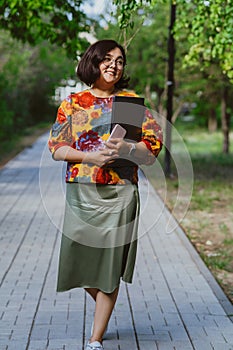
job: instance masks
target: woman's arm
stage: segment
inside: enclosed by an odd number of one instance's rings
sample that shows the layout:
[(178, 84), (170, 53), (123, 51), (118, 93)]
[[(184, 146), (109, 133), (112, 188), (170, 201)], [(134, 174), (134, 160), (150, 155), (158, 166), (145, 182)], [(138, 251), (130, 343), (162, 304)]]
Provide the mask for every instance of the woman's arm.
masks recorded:
[(80, 163), (83, 161), (84, 157), (84, 153), (81, 151), (79, 151), (69, 146), (61, 146), (63, 147), (59, 147), (54, 153), (53, 156), (54, 160), (60, 161), (60, 160), (72, 162)]
[(62, 146), (57, 149), (54, 153), (53, 158), (58, 161), (60, 160), (77, 163), (90, 163), (96, 165), (100, 167), (102, 166), (111, 160), (116, 158), (118, 157), (116, 153), (112, 150), (108, 149), (107, 147), (101, 150), (92, 152), (83, 152), (75, 149), (69, 146)]
[(142, 141), (137, 143), (133, 143), (127, 142), (121, 139), (115, 138), (116, 139), (111, 139), (111, 141), (107, 142), (106, 143), (107, 148), (113, 151), (115, 155), (130, 158), (136, 163), (141, 164), (153, 164), (156, 158), (155, 157), (151, 151), (147, 148), (146, 144)]

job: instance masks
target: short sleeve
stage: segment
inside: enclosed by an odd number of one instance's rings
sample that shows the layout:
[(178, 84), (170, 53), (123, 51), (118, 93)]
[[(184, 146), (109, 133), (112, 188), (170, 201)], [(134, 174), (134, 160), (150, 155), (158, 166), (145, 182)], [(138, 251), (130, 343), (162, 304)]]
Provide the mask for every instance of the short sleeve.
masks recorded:
[(148, 109), (146, 109), (145, 113), (145, 117), (142, 126), (142, 139), (141, 141), (145, 143), (149, 151), (156, 157), (157, 157), (160, 152), (162, 148), (163, 136), (162, 129)]
[(58, 148), (59, 148), (67, 145), (72, 147), (73, 141), (72, 137), (71, 116), (72, 107), (71, 102), (71, 97), (69, 97), (61, 103), (60, 107), (58, 108), (57, 115), (55, 122), (52, 126), (50, 133), (48, 144), (49, 149), (53, 155)]

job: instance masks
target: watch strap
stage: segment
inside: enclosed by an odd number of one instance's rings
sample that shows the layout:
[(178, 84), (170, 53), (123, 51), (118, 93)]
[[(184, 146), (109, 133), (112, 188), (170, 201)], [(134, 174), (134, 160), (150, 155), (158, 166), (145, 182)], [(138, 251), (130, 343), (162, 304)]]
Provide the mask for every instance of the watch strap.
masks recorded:
[(133, 156), (136, 150), (136, 146), (135, 143), (131, 143), (131, 146), (130, 150), (128, 154), (129, 156)]

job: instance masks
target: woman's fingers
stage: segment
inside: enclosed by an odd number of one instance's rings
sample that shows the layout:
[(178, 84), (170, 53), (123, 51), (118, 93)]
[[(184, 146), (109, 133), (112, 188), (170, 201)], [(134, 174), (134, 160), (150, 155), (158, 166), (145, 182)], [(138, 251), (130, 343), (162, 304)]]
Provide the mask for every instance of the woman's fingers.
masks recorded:
[(107, 147), (102, 151), (101, 152), (102, 154), (106, 156), (112, 156), (117, 154), (118, 153), (116, 148)]
[(119, 139), (112, 139), (112, 140), (105, 143), (106, 148), (111, 150), (115, 150), (113, 149), (117, 150), (118, 146), (117, 148), (117, 143), (119, 142), (115, 141)]
[(117, 153), (119, 155), (123, 154), (127, 154), (129, 152), (129, 148), (128, 143), (123, 140), (124, 139), (115, 138), (110, 140), (112, 141), (106, 142), (106, 147), (111, 151), (113, 151), (113, 154)]

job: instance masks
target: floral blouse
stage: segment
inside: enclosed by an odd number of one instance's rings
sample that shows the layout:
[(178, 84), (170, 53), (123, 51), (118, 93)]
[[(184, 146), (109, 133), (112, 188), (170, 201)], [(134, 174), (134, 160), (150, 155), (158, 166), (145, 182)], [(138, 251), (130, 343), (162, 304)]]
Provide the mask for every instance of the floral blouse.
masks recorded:
[[(72, 94), (63, 101), (58, 109), (56, 120), (51, 129), (48, 145), (52, 155), (60, 147), (68, 145), (75, 149), (85, 152), (89, 151), (93, 151), (101, 147), (108, 138), (110, 134), (110, 126), (113, 97), (102, 98), (96, 97), (88, 90), (84, 91)], [(98, 167), (97, 165), (86, 163), (75, 163), (67, 162), (66, 182), (94, 183), (103, 184), (113, 184), (124, 185), (128, 183), (137, 184), (138, 180), (137, 170), (138, 166), (132, 162), (130, 166), (113, 167), (109, 166)], [(146, 110), (144, 120), (142, 127), (142, 136), (141, 140), (145, 143), (147, 147), (156, 157), (159, 153), (162, 147), (162, 132), (160, 127), (156, 122), (148, 110)], [(134, 92), (122, 91), (116, 95), (127, 96), (137, 96)]]

